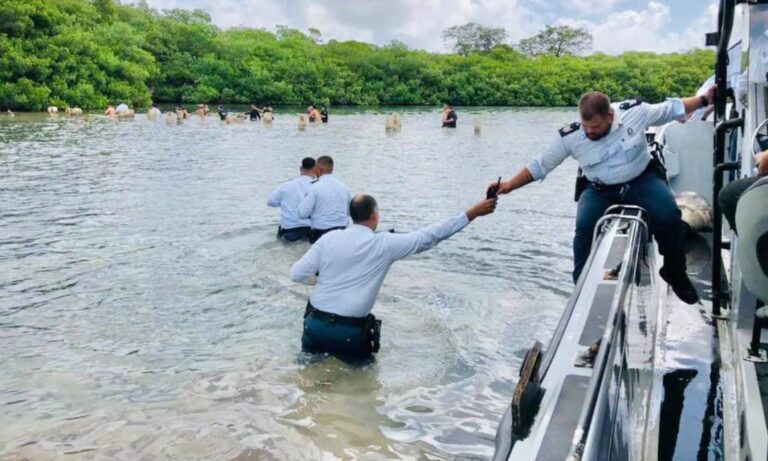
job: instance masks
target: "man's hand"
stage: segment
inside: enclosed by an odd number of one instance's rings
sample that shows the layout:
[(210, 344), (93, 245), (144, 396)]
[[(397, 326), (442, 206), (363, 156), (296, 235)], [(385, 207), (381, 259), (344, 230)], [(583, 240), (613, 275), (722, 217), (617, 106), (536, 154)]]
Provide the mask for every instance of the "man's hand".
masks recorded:
[(708, 105), (713, 105), (715, 101), (715, 94), (717, 86), (716, 84), (712, 84), (707, 90), (705, 94), (706, 99), (707, 97)]
[(497, 191), (497, 195), (504, 194), (511, 192), (512, 188), (509, 180), (505, 181), (501, 181), (500, 184), (498, 181), (494, 181), (488, 185), (487, 190), (498, 185), (499, 187)]
[[(515, 176), (510, 179), (505, 181), (501, 181), (496, 195), (505, 194), (524, 186), (535, 180), (527, 168), (522, 168)], [(490, 183), (486, 190), (492, 186), (496, 186), (497, 181)]]
[(758, 176), (764, 176), (768, 175), (768, 150), (761, 152), (755, 156), (755, 160), (758, 171)]
[(480, 216), (484, 216), (493, 213), (496, 207), (498, 200), (496, 197), (491, 199), (486, 199), (477, 203), (466, 211), (466, 214), (469, 220), (472, 221), (476, 218)]

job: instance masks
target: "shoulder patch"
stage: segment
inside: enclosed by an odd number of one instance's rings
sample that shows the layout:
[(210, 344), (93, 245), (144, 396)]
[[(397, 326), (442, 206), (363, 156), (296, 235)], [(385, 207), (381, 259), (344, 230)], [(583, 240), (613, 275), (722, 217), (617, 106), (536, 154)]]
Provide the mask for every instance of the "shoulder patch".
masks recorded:
[(573, 123), (566, 125), (563, 127), (558, 131), (561, 137), (564, 137), (572, 133), (577, 131), (580, 127), (580, 122), (573, 122)]
[(627, 110), (640, 105), (642, 101), (638, 99), (636, 100), (630, 100), (623, 102), (619, 105), (619, 109), (623, 110)]

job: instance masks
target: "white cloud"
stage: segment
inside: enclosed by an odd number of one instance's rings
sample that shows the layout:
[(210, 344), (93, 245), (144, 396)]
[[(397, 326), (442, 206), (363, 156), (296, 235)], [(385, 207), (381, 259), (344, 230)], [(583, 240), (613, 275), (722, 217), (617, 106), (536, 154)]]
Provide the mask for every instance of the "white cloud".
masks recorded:
[[(409, 0), (146, 0), (150, 6), (157, 9), (180, 8), (200, 8), (209, 12), (215, 24), (223, 28), (243, 26), (274, 30), (275, 25), (282, 24), (305, 31), (310, 27), (319, 28), (325, 40), (357, 40), (384, 45), (396, 38), (413, 48), (421, 48), (433, 51), (446, 51), (440, 34), (445, 28), (473, 21), (491, 27), (504, 27), (508, 32), (511, 43), (535, 34), (547, 23), (552, 23), (552, 17), (544, 17), (546, 9), (536, 6), (539, 0), (424, 0), (417, 2)], [(630, 49), (663, 52), (683, 50), (702, 45), (704, 33), (713, 30), (717, 6), (711, 6), (705, 14), (693, 21), (683, 30), (673, 23), (669, 6), (653, 0), (642, 10), (610, 11), (625, 0), (559, 0), (565, 12), (577, 11), (577, 18), (560, 18), (556, 23), (586, 27), (594, 36), (594, 50), (610, 53), (619, 53)], [(598, 19), (583, 20), (581, 16)]]
[(717, 14), (717, 6), (712, 2), (702, 15), (694, 20), (681, 32), (672, 31), (672, 20), (669, 5), (651, 0), (643, 10), (626, 10), (614, 12), (597, 22), (562, 18), (557, 23), (586, 28), (593, 36), (593, 50), (615, 55), (628, 50), (663, 52), (685, 51), (704, 47), (704, 34), (715, 29), (715, 21)]
[(580, 13), (591, 14), (595, 14), (601, 12), (611, 11), (615, 5), (625, 0), (563, 0), (562, 2), (564, 7), (569, 8), (576, 8)]

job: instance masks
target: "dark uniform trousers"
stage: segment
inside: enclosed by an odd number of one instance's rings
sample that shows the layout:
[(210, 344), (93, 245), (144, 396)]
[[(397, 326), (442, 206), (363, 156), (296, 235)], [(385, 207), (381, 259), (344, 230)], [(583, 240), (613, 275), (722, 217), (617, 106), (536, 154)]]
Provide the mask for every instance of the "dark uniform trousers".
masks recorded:
[(642, 174), (628, 182), (620, 185), (603, 186), (588, 182), (578, 200), (575, 237), (573, 242), (574, 262), (573, 281), (576, 283), (589, 257), (596, 223), (610, 206), (620, 204), (640, 206), (648, 212), (650, 220), (650, 230), (657, 242), (660, 252), (664, 257), (665, 271), (672, 273), (685, 270), (686, 266), (684, 247), (684, 229), (680, 212), (665, 178), (652, 163)]
[(762, 178), (755, 176), (735, 180), (729, 183), (719, 192), (718, 199), (723, 215), (727, 220), (732, 229), (737, 233), (735, 217), (738, 201), (742, 194), (753, 184)]
[(341, 316), (322, 311), (316, 309), (308, 302), (304, 318), (304, 328), (302, 336), (302, 351), (310, 353), (319, 353), (328, 354), (348, 362), (359, 362), (371, 360), (379, 348), (381, 321), (376, 319), (373, 314), (369, 314), (365, 317), (359, 318)]
[(305, 240), (309, 240), (311, 233), (311, 228), (308, 226), (304, 227), (299, 227), (287, 229), (283, 229), (283, 228), (279, 226), (277, 236), (282, 239), (288, 242), (295, 242)]
[(312, 229), (309, 235), (309, 239), (310, 243), (314, 244), (321, 237), (325, 234), (334, 230), (341, 230), (347, 228), (344, 226), (340, 226), (338, 227), (334, 227), (326, 229)]

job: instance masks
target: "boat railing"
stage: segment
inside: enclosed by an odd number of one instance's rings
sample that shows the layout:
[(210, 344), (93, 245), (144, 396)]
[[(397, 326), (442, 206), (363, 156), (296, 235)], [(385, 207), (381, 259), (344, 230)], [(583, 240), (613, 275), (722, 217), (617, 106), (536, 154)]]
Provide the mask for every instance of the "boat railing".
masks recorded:
[(595, 421), (595, 414), (608, 403), (600, 400), (608, 398), (605, 385), (612, 358), (623, 346), (626, 310), (625, 305), (628, 291), (635, 281), (639, 263), (649, 236), (648, 232), (647, 213), (642, 208), (619, 206), (614, 212), (604, 216), (604, 222), (626, 227), (629, 251), (625, 251), (617, 281), (617, 287), (595, 361), (585, 399), (573, 437), (568, 460), (581, 460), (592, 452), (589, 443), (591, 430)]

